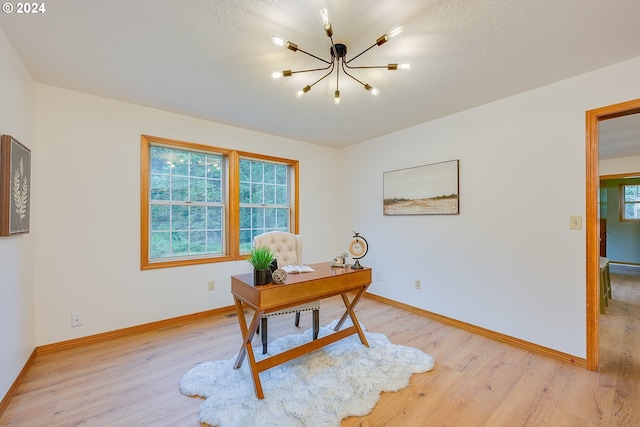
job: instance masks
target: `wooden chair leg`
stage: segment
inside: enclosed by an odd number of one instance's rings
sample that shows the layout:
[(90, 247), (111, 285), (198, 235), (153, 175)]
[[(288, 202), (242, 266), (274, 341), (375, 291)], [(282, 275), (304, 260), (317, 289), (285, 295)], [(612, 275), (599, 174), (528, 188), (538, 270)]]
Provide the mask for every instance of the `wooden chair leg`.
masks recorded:
[(313, 340), (315, 340), (318, 338), (319, 330), (319, 310), (314, 308), (313, 313)]
[(263, 354), (267, 354), (267, 317), (262, 317), (261, 322), (261, 326), (262, 330), (260, 334), (261, 336), (263, 350)]
[(300, 312), (296, 312), (295, 315), (295, 323), (294, 323), (296, 327), (299, 327), (300, 317)]

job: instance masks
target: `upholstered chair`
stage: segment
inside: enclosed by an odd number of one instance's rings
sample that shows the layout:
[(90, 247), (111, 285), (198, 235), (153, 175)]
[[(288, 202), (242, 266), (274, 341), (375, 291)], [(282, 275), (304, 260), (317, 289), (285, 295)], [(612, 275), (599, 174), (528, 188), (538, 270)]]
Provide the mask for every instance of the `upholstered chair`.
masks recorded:
[[(266, 246), (270, 248), (275, 255), (278, 268), (288, 265), (302, 265), (302, 241), (300, 236), (292, 233), (277, 231), (272, 231), (254, 237), (254, 247), (261, 247)], [(313, 340), (317, 339), (319, 330), (319, 313), (320, 301), (313, 302), (304, 304), (265, 314), (261, 319), (260, 332), (263, 348), (263, 354), (267, 353), (267, 322), (269, 317), (285, 314), (295, 313), (295, 326), (299, 327), (300, 315), (301, 311), (313, 311)]]

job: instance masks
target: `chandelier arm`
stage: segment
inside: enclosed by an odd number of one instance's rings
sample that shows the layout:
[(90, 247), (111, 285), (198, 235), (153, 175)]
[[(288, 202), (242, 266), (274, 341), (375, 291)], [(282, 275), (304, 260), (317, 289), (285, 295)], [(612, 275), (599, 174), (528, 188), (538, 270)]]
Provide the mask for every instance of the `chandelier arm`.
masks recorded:
[(389, 67), (388, 65), (372, 66), (360, 66), (352, 67), (348, 65), (348, 62), (345, 66), (350, 69), (368, 69), (381, 68), (388, 69)]
[(315, 55), (305, 51), (299, 48), (296, 50), (305, 54), (321, 61), (328, 64), (330, 64), (332, 63)]
[(308, 86), (311, 87), (312, 87), (319, 82), (324, 79), (328, 76), (333, 72), (333, 66), (334, 64), (332, 62), (331, 66), (332, 64), (331, 70), (323, 76), (317, 80), (313, 83)]
[(347, 72), (345, 68), (345, 64), (343, 61), (343, 71), (346, 75), (350, 77), (356, 81), (364, 87), (365, 85), (365, 83), (364, 83), (352, 75)]
[(317, 71), (326, 70), (332, 67), (332, 63), (328, 63), (330, 64), (325, 67), (312, 69), (308, 69), (291, 71), (292, 74), (300, 73)]
[(375, 43), (374, 44), (358, 54), (349, 60), (345, 62), (348, 63), (354, 60), (368, 51), (379, 44)]

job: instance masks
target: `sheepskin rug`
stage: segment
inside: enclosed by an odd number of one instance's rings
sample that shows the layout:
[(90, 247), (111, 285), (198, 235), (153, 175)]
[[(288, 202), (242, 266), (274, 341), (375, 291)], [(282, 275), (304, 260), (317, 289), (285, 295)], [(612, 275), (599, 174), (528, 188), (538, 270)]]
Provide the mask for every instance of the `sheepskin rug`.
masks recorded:
[[(200, 421), (213, 426), (227, 427), (246, 426), (307, 426), (320, 427), (339, 426), (341, 419), (350, 416), (362, 416), (368, 414), (374, 407), (382, 392), (392, 392), (406, 387), (412, 374), (430, 371), (435, 363), (433, 357), (415, 348), (392, 344), (385, 335), (369, 332), (362, 326), (370, 347), (365, 347), (355, 334), (303, 356), (259, 373), (265, 397), (262, 401), (256, 398), (247, 357), (240, 369), (233, 370), (235, 358), (205, 362), (197, 365), (183, 376), (179, 384), (181, 393), (188, 396), (199, 396), (205, 398), (200, 409)], [(269, 344), (268, 353), (262, 356), (262, 346), (255, 346), (254, 352), (259, 360), (311, 341), (313, 332), (310, 328), (302, 334), (289, 335), (275, 340)], [(320, 336), (331, 334), (337, 320), (320, 329)]]

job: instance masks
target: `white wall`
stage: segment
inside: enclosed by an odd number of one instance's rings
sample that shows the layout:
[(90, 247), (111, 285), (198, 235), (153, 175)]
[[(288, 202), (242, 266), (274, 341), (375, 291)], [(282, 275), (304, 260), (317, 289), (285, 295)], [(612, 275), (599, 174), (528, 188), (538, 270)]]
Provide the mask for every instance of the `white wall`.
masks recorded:
[[(372, 266), (383, 276), (370, 287), (370, 292), (420, 308), (580, 357), (586, 357), (586, 281), (585, 232), (569, 230), (569, 216), (585, 216), (585, 111), (640, 97), (640, 58), (626, 62), (388, 135), (343, 150), (343, 181), (362, 191), (348, 195), (344, 204), (345, 222), (344, 233), (354, 229), (367, 237), (372, 248), (362, 264)], [(454, 159), (460, 159), (460, 214), (447, 216), (382, 216), (382, 172)], [(414, 279), (422, 280), (422, 290), (414, 290)]]
[[(34, 328), (35, 322), (34, 307), (33, 250), (34, 234), (38, 232), (31, 223), (31, 233), (8, 237), (0, 237), (0, 395), (0, 399), (4, 396), (15, 380), (34, 349)], [(10, 134), (32, 151), (32, 162), (36, 157), (34, 132), (35, 114), (35, 83), (1, 30), (0, 33), (0, 109), (0, 134)], [(31, 197), (33, 211), (38, 209), (37, 202)], [(39, 184), (32, 181), (32, 190)]]
[[(300, 232), (304, 237), (304, 258), (307, 263), (329, 261), (336, 254), (333, 221), (338, 212), (331, 189), (338, 184), (337, 178), (327, 173), (327, 166), (335, 163), (338, 151), (103, 98), (37, 84), (37, 119), (38, 161), (34, 168), (40, 183), (36, 197), (39, 205), (38, 214), (33, 218), (39, 230), (36, 241), (36, 345), (42, 345), (216, 308), (234, 304), (230, 292), (230, 275), (251, 271), (248, 262), (242, 261), (144, 271), (140, 271), (140, 135), (144, 134), (300, 160)], [(83, 326), (71, 328), (70, 317), (73, 312), (83, 316)], [(216, 280), (216, 290), (210, 293), (206, 287), (209, 280)]]

